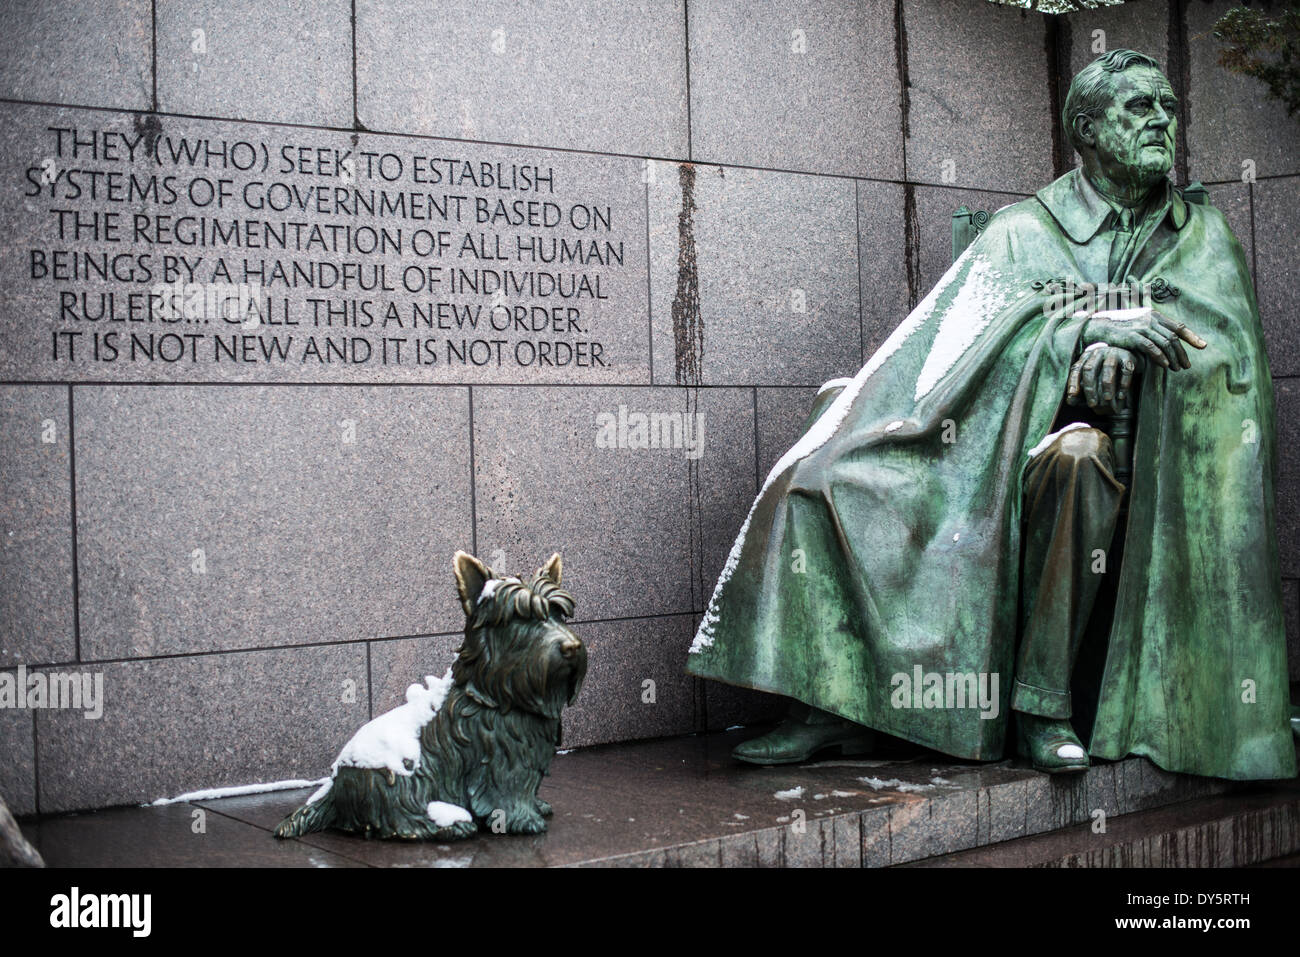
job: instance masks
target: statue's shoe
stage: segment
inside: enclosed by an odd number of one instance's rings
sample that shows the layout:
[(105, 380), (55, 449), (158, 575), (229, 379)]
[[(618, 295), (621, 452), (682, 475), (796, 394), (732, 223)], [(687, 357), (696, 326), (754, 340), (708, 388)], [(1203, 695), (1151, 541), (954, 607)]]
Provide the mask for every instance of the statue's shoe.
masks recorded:
[(1054, 719), (1018, 712), (1016, 716), (1018, 727), (1018, 751), (1020, 756), (1030, 759), (1035, 769), (1050, 774), (1086, 771), (1090, 765), (1088, 755), (1067, 719)]
[(808, 760), (816, 753), (837, 746), (844, 756), (868, 753), (874, 747), (875, 735), (872, 730), (848, 721), (837, 720), (832, 723), (811, 723), (788, 717), (778, 727), (764, 735), (742, 743), (732, 751), (733, 758), (743, 762), (766, 765), (799, 763)]

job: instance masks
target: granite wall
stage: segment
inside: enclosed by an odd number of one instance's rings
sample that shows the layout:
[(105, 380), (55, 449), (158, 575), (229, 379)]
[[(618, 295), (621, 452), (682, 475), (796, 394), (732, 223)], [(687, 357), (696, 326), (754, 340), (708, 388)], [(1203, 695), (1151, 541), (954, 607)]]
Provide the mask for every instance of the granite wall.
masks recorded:
[[(400, 702), (407, 683), (445, 668), (459, 637), (449, 557), (461, 546), (510, 571), (529, 571), (560, 549), (592, 660), (588, 685), (564, 727), (566, 747), (731, 726), (771, 715), (770, 700), (682, 676), (692, 629), (761, 478), (793, 439), (818, 384), (855, 371), (947, 267), (954, 207), (996, 208), (1028, 195), (1071, 164), (1056, 119), (1064, 81), (1103, 47), (1136, 46), (1165, 61), (1183, 105), (1179, 180), (1201, 179), (1244, 243), (1254, 270), (1278, 394), (1282, 457), (1280, 523), (1293, 674), (1300, 607), (1300, 358), (1293, 217), (1300, 202), (1300, 124), (1217, 66), (1209, 26), (1227, 2), (1142, 0), (1061, 20), (972, 0), (833, 0), (751, 3), (693, 0), (403, 3), (398, 0), (88, 0), (75, 4), (5, 0), (0, 18), (0, 670), (100, 675), (104, 710), (0, 708), (0, 792), (19, 814), (131, 803), (196, 788), (319, 775), (357, 725)], [(699, 449), (600, 440), (600, 425), (658, 412), (705, 427)], [(252, 289), (244, 311), (157, 311), (155, 286), (189, 281)]]

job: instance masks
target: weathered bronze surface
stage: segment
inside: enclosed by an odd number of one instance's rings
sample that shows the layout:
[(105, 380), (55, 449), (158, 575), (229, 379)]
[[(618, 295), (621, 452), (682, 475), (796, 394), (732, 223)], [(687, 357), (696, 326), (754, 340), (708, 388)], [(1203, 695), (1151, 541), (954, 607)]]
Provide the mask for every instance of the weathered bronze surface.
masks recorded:
[(44, 862), (40, 855), (25, 838), (5, 802), (0, 797), (0, 867), (44, 867)]
[[(1177, 101), (1155, 60), (1116, 49), (1082, 70), (1071, 85), (1062, 119), (1083, 166), (991, 217), (940, 282), (851, 381), (820, 393), (803, 437), (774, 468), (741, 530), (690, 650), (689, 673), (785, 695), (840, 720), (793, 718), (737, 757), (774, 763), (852, 739), (843, 719), (968, 759), (999, 759), (1012, 740), (1011, 711), (1020, 748), (1043, 771), (1079, 770), (1093, 757), (1144, 755), (1166, 770), (1236, 779), (1294, 776), (1274, 492), (1277, 459), (1272, 384), (1253, 287), (1241, 245), (1214, 206), (1186, 200), (1167, 178), (1174, 159)], [(1127, 429), (1115, 426), (1137, 401)], [(1117, 460), (1131, 458), (1131, 478)]]
[[(467, 618), (464, 643), (442, 684), (427, 678), (428, 690), (415, 684), (408, 691), (408, 704), (367, 724), (343, 751), (329, 783), (277, 827), (277, 837), (293, 837), (331, 827), (372, 837), (453, 841), (473, 836), (481, 828), (498, 833), (531, 834), (543, 832), (552, 808), (536, 794), (561, 738), (561, 711), (576, 698), (586, 672), (586, 647), (563, 623), (574, 611), (573, 597), (560, 587), (561, 559), (557, 552), (529, 581), (500, 575), (465, 552), (456, 552), (454, 564), (457, 588)], [(445, 691), (445, 698), (428, 698), (429, 690)], [(421, 706), (432, 710), (421, 725)]]

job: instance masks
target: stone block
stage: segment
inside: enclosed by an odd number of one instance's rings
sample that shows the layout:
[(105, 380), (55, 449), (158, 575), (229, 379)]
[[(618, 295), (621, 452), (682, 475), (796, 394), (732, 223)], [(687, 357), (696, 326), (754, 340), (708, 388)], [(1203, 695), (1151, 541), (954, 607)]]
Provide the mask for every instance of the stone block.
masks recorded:
[(0, 665), (49, 663), (75, 660), (73, 545), (68, 416), (69, 403), (67, 386), (0, 386), (0, 580), (6, 584), (0, 591)]
[(75, 389), (82, 645), (84, 659), (136, 657), (443, 633), (463, 627), (463, 614), (452, 592), (451, 555), (471, 542), (468, 397), (463, 388), (182, 387), (80, 386)]
[(739, 17), (736, 5), (716, 0), (689, 3), (692, 159), (736, 165), (895, 179), (902, 179), (901, 95), (895, 36), (894, 4), (885, 0), (819, 0), (811, 3), (781, 2), (751, 5)]
[(166, 112), (349, 128), (353, 126), (351, 4), (346, 0), (220, 0), (216, 3), (174, 0), (157, 5), (157, 56), (159, 109)]
[(524, 7), (506, 0), (415, 6), (390, 0), (357, 0), (358, 116), (366, 129), (426, 134), (456, 139), (544, 146), (679, 159), (687, 155), (686, 25), (683, 0), (653, 0), (632, 7), (614, 0), (574, 0)]
[(848, 180), (712, 166), (659, 167), (649, 195), (654, 382), (659, 383), (726, 385), (815, 385), (860, 365), (862, 347), (856, 248), (857, 215), (854, 185)]
[(43, 813), (144, 802), (198, 790), (292, 779), (324, 778), (341, 747), (368, 718), (365, 647), (354, 644), (118, 662), (92, 667), (103, 679), (104, 713), (96, 720), (74, 710), (37, 711), (40, 805)]

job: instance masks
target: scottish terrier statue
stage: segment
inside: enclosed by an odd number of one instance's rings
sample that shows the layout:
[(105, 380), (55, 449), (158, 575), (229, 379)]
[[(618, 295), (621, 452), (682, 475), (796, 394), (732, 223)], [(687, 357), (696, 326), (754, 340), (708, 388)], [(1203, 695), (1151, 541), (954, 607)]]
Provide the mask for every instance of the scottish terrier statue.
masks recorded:
[(560, 587), (562, 559), (558, 552), (528, 581), (498, 574), (471, 555), (458, 550), (453, 562), (459, 598), (466, 615), (465, 637), (452, 666), (442, 678), (426, 677), (424, 686), (410, 685), (405, 704), (369, 722), (348, 742), (334, 764), (332, 778), (277, 827), (276, 836), (286, 838), (332, 828), (378, 838), (449, 841), (472, 837), (481, 828), (513, 834), (543, 833), (552, 808), (536, 794), (561, 738), (561, 713), (578, 695), (588, 662), (585, 646), (563, 622), (573, 614), (574, 599)]

